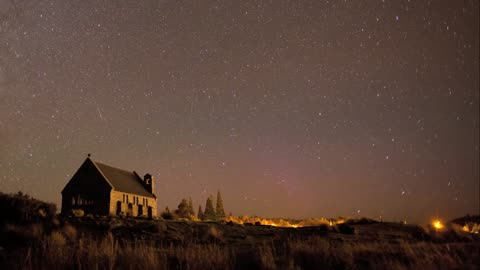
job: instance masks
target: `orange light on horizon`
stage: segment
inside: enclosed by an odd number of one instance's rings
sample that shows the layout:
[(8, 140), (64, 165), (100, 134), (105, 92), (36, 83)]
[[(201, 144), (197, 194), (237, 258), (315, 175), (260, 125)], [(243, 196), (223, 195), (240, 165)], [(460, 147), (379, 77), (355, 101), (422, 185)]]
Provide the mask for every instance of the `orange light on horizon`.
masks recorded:
[(441, 222), (441, 221), (437, 219), (438, 220), (434, 220), (432, 224), (434, 227), (434, 228), (438, 230), (443, 228), (444, 226)]
[(313, 218), (302, 220), (291, 220), (279, 218), (268, 219), (257, 217), (250, 217), (245, 215), (243, 216), (230, 216), (225, 219), (226, 222), (232, 222), (238, 224), (255, 224), (276, 227), (287, 227), (292, 228), (311, 227), (323, 225), (333, 226), (344, 223), (346, 220), (342, 218), (338, 219), (334, 219), (318, 218)]

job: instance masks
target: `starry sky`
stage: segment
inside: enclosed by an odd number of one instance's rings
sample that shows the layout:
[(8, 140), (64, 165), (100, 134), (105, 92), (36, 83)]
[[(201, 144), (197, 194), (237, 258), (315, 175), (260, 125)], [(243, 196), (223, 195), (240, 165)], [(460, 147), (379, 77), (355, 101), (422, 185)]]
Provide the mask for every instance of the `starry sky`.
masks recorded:
[(0, 190), (4, 192), (22, 191), (43, 200), (60, 203), (62, 189), (90, 152), (96, 161), (143, 174), (149, 172), (155, 177), (159, 209), (176, 207), (181, 198), (192, 196), (196, 209), (211, 194), (221, 191), (227, 213), (291, 218), (352, 216), (425, 222), (436, 216), (446, 219), (479, 212), (479, 1), (181, 1), (55, 1), (0, 0)]

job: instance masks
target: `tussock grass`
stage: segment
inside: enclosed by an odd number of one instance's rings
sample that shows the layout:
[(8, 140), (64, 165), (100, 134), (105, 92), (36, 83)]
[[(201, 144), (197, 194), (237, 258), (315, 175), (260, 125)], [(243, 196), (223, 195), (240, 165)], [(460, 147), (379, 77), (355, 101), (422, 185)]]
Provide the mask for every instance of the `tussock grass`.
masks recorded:
[(100, 238), (96, 238), (91, 235), (83, 235), (77, 238), (77, 233), (72, 226), (65, 226), (64, 228), (42, 237), (28, 247), (17, 250), (14, 254), (10, 254), (10, 259), (4, 262), (5, 269), (137, 269), (233, 269), (232, 250), (214, 243), (210, 244), (185, 243), (184, 245), (160, 244), (148, 240), (134, 241), (124, 241), (115, 237), (110, 232)]
[[(234, 242), (227, 243), (225, 237), (218, 227), (210, 225), (204, 232), (211, 242), (200, 242), (195, 239), (186, 239), (180, 243), (162, 241), (127, 239), (108, 231), (102, 235), (79, 232), (72, 224), (65, 224), (51, 231), (39, 229), (38, 224), (32, 227), (37, 231), (31, 235), (31, 243), (16, 249), (0, 262), (1, 269), (245, 269), (380, 269), (473, 269), (480, 260), (480, 244), (476, 241), (461, 242), (407, 241), (400, 239), (377, 239), (369, 241), (355, 241), (352, 235), (335, 234), (335, 237), (322, 235), (298, 236), (292, 234), (285, 238), (277, 239), (274, 235), (269, 241), (255, 242)], [(20, 231), (22, 227), (9, 226), (11, 230)]]

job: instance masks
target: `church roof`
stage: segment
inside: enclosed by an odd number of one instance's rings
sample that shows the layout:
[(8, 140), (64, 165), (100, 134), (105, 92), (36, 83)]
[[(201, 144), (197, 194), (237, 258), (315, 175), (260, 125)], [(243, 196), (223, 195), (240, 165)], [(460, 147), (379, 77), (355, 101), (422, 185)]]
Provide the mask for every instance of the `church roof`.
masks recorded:
[(143, 181), (140, 177), (136, 172), (131, 172), (100, 163), (92, 160), (92, 161), (105, 178), (109, 184), (113, 187), (114, 190), (127, 193), (135, 194), (141, 196), (156, 198), (156, 196), (150, 192), (145, 188), (141, 182)]

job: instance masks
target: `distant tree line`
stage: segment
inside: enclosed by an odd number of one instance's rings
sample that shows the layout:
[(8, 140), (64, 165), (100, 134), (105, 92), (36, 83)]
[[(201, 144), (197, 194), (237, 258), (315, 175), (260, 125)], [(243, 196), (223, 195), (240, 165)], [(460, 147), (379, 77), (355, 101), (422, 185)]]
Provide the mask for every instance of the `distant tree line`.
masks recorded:
[(220, 192), (218, 190), (216, 200), (215, 207), (214, 209), (213, 202), (214, 198), (210, 195), (207, 199), (205, 205), (205, 210), (203, 211), (202, 207), (203, 206), (199, 205), (197, 213), (194, 211), (192, 199), (190, 197), (188, 200), (184, 198), (172, 213), (167, 206), (161, 216), (165, 219), (187, 219), (191, 220), (212, 221), (220, 221), (225, 219), (225, 214), (222, 197)]

